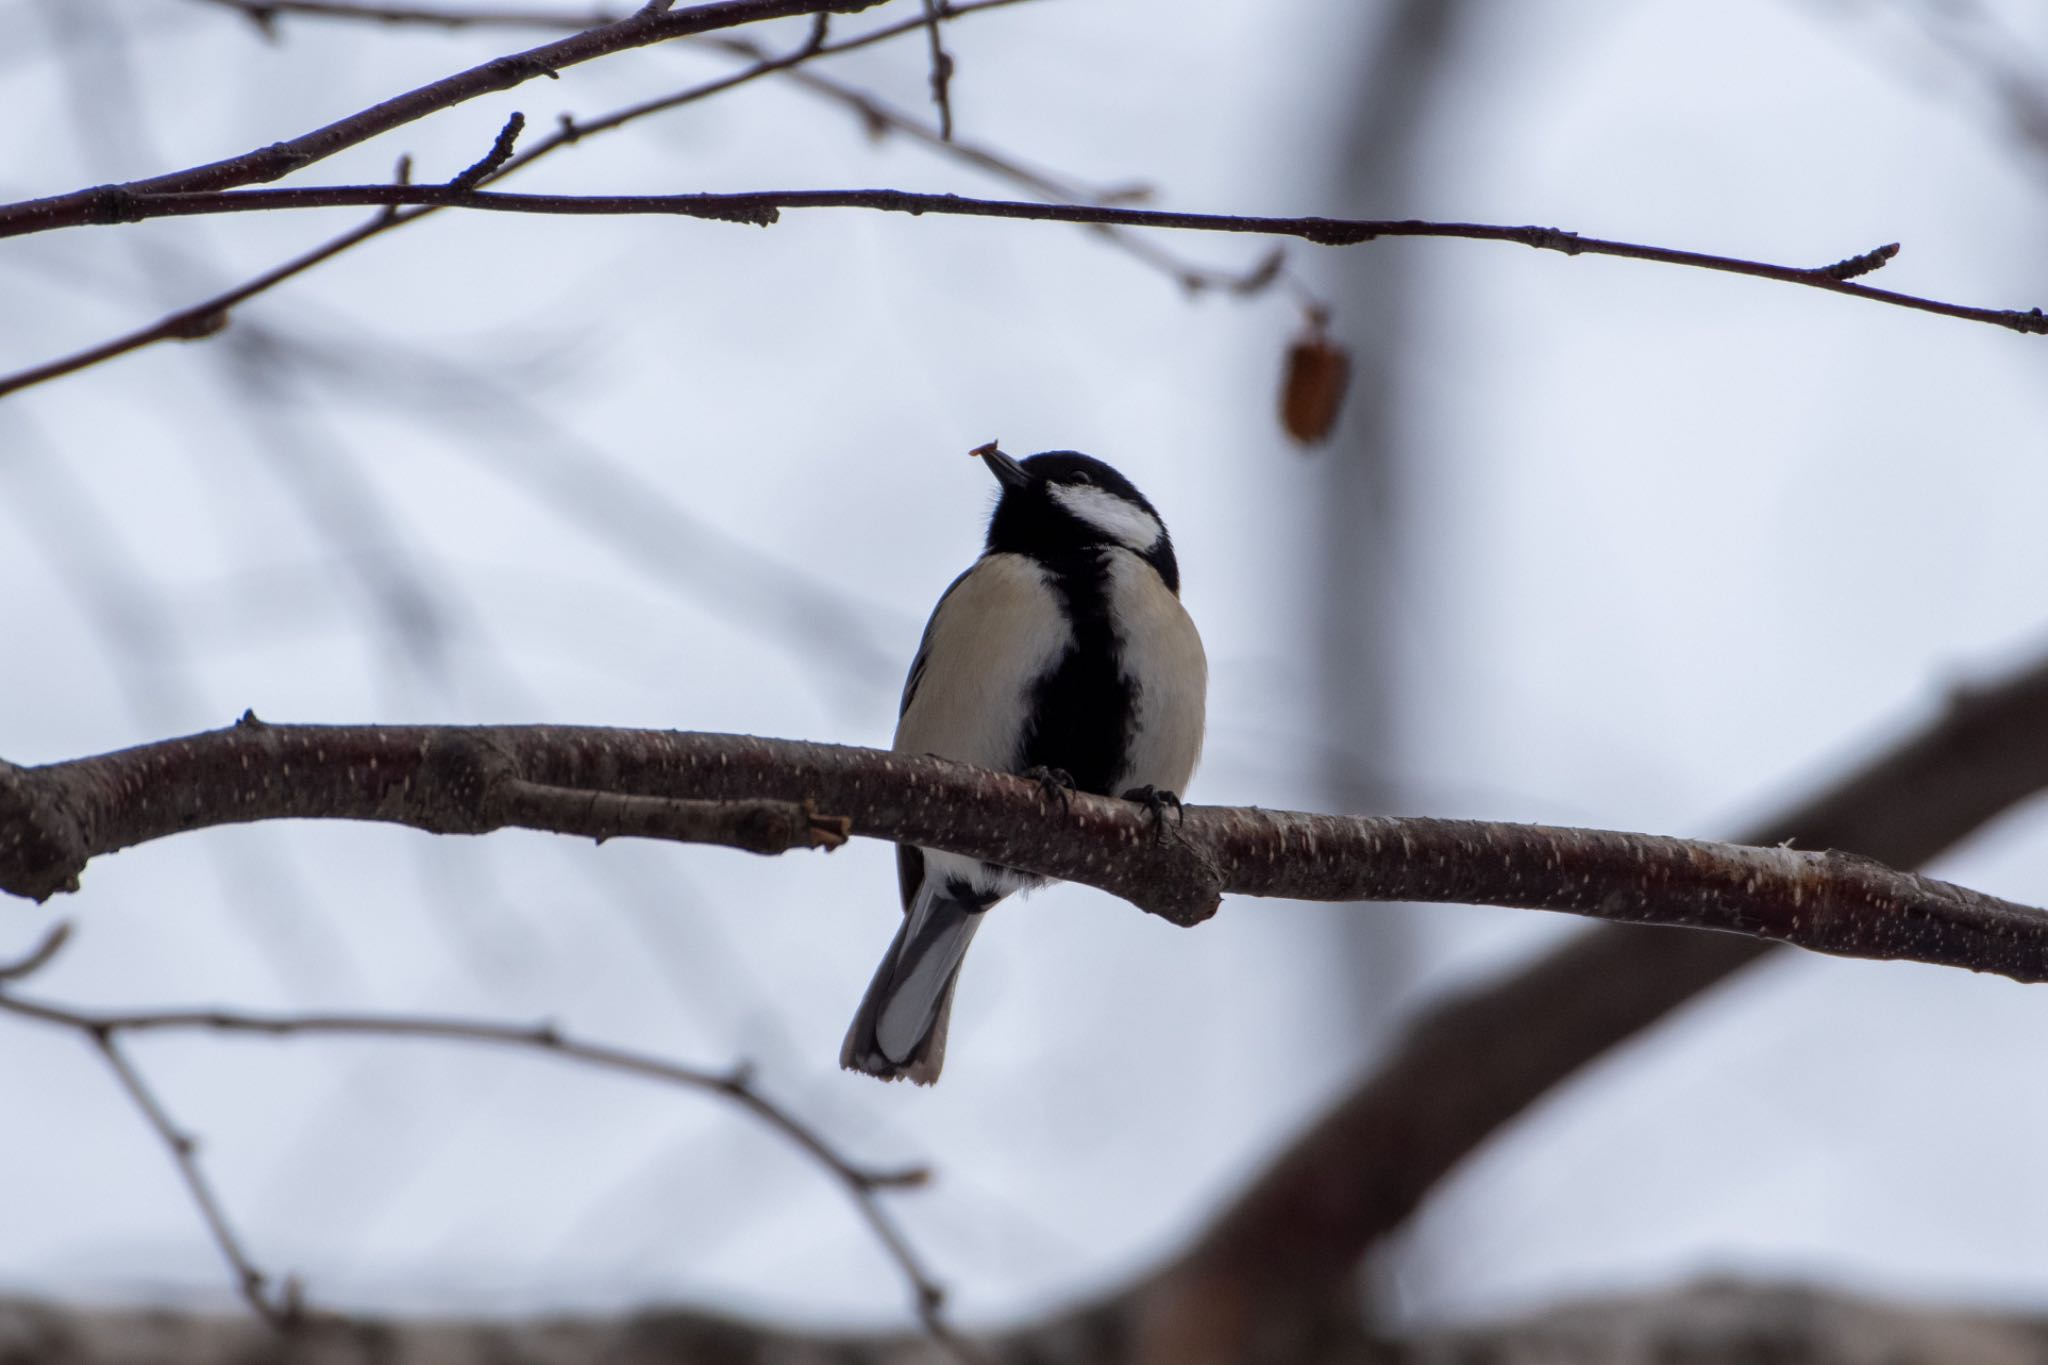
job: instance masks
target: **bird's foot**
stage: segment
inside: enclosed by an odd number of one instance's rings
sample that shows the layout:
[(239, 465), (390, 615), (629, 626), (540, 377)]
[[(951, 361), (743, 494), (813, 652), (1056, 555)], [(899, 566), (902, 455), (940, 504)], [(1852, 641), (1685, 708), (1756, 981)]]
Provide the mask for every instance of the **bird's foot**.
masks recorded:
[(1020, 776), (1036, 782), (1043, 797), (1049, 800), (1057, 800), (1063, 814), (1071, 810), (1071, 794), (1077, 788), (1074, 779), (1066, 770), (1039, 765), (1023, 771)]
[(1155, 833), (1164, 838), (1166, 826), (1166, 811), (1171, 808), (1178, 823), (1184, 825), (1185, 817), (1183, 803), (1177, 793), (1159, 789), (1148, 784), (1127, 790), (1122, 794), (1123, 799), (1143, 804), (1147, 809), (1153, 821)]

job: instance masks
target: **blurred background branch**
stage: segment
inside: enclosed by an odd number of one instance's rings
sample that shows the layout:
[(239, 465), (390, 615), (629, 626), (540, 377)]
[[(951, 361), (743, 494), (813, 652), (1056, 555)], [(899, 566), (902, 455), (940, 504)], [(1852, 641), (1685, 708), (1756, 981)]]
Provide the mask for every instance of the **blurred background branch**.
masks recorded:
[[(2033, 1359), (2048, 1339), (2048, 1320), (2023, 1312), (1882, 1303), (1805, 1285), (1722, 1280), (1553, 1306), (1544, 1312), (1479, 1326), (1421, 1329), (1366, 1341), (1318, 1359), (1384, 1365), (1665, 1365), (1675, 1359), (1698, 1365), (2010, 1365)], [(438, 1365), (458, 1361), (487, 1365), (560, 1365), (599, 1359), (621, 1365), (745, 1361), (766, 1365), (916, 1365), (946, 1358), (931, 1342), (911, 1337), (814, 1332), (701, 1311), (662, 1308), (605, 1318), (563, 1317), (540, 1323), (458, 1319), (371, 1321), (305, 1335), (300, 1351), (332, 1365)], [(192, 1313), (132, 1312), (0, 1299), (0, 1339), (33, 1342), (50, 1365), (121, 1365), (140, 1360), (229, 1362), (276, 1350), (247, 1320)], [(1026, 1328), (1009, 1333), (985, 1347), (986, 1359), (1023, 1365), (1109, 1365), (1126, 1360), (1114, 1341)]]
[(714, 1095), (738, 1108), (797, 1147), (845, 1190), (910, 1288), (917, 1312), (935, 1339), (950, 1344), (955, 1336), (942, 1316), (943, 1294), (880, 1199), (885, 1192), (923, 1185), (929, 1174), (921, 1168), (881, 1170), (857, 1164), (840, 1153), (826, 1137), (763, 1093), (746, 1065), (717, 1072), (571, 1037), (552, 1023), (528, 1026), (456, 1018), (389, 1015), (255, 1015), (226, 1010), (83, 1011), (15, 994), (15, 984), (50, 964), (69, 936), (69, 925), (59, 925), (30, 955), (0, 972), (0, 1012), (79, 1032), (98, 1049), (135, 1105), (168, 1150), (245, 1300), (270, 1327), (293, 1335), (347, 1319), (308, 1308), (295, 1278), (278, 1288), (252, 1257), (197, 1158), (198, 1139), (179, 1128), (125, 1050), (125, 1036), (185, 1031), (273, 1038), (345, 1037), (483, 1045), (541, 1053), (571, 1065), (659, 1082)]

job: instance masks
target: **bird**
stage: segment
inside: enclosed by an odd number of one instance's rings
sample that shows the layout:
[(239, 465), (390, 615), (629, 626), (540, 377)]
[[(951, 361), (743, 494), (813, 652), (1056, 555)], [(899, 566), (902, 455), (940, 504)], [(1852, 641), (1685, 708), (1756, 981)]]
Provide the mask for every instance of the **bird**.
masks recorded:
[[(1157, 510), (1129, 480), (1101, 460), (1073, 451), (1051, 451), (1016, 460), (991, 442), (974, 450), (1000, 485), (982, 553), (941, 595), (923, 633), (902, 693), (893, 751), (926, 754), (1032, 777), (1063, 796), (1067, 789), (1143, 801), (1158, 819), (1178, 802), (1201, 756), (1208, 668), (1200, 635), (1179, 598), (1180, 578), (1172, 540)], [(840, 1056), (844, 1069), (930, 1086), (943, 1065), (953, 995), (965, 951), (989, 908), (1008, 895), (1043, 884), (1040, 876), (937, 849), (897, 845), (898, 881), (904, 917), (855, 1014)]]

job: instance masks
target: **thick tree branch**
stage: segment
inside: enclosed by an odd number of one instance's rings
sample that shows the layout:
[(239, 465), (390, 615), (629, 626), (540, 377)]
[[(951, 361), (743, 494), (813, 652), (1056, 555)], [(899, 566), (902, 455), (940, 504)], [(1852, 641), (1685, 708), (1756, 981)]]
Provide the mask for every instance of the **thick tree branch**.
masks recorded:
[[(1809, 1286), (1713, 1281), (1624, 1297), (1561, 1304), (1522, 1318), (1483, 1325), (1425, 1326), (1386, 1340), (1352, 1343), (1295, 1357), (1303, 1365), (1736, 1365), (2008, 1365), (2038, 1361), (2048, 1349), (2048, 1322), (2037, 1315), (1929, 1305), (1889, 1304)], [(287, 1358), (338, 1365), (677, 1365), (929, 1365), (933, 1344), (911, 1337), (812, 1332), (706, 1312), (670, 1308), (615, 1316), (532, 1319), (408, 1318), (337, 1323), (302, 1335), (303, 1351)], [(172, 1310), (73, 1306), (13, 1297), (0, 1300), (0, 1344), (13, 1344), (39, 1365), (233, 1365), (280, 1358), (275, 1345), (247, 1318)], [(1076, 1331), (1065, 1320), (1026, 1323), (989, 1343), (991, 1358), (1020, 1365), (1128, 1365), (1120, 1336)]]
[[(1472, 1151), (1585, 1066), (1774, 948), (1764, 940), (1719, 934), (1663, 935), (1603, 926), (1504, 980), (1439, 1003), (1417, 1020), (1387, 1060), (1277, 1157), (1181, 1259), (1132, 1294), (1164, 1341), (1183, 1331), (1232, 1342), (1280, 1299), (1326, 1303), (1339, 1297), (1365, 1251), (1404, 1222), (1430, 1191)], [(1816, 796), (1765, 820), (1742, 836), (1744, 843), (1771, 845), (1784, 841), (1854, 850), (1903, 867), (1923, 864), (2017, 804), (2048, 789), (2048, 659), (1988, 686), (1957, 689), (1942, 714), (1884, 749)]]
[[(1555, 910), (1609, 920), (1718, 929), (1841, 955), (1958, 965), (2027, 981), (2048, 980), (2048, 913), (1891, 869), (1854, 854), (1726, 845), (1640, 834), (1423, 818), (1371, 818), (1190, 806), (1182, 818), (1155, 821), (1140, 804), (1078, 794), (1065, 812), (1032, 781), (923, 756), (756, 737), (569, 727), (279, 727), (248, 718), (232, 728), (35, 769), (0, 764), (0, 889), (39, 899), (71, 887), (93, 856), (211, 825), (283, 818), (357, 819), (402, 824), (436, 833), (479, 833), (512, 826), (603, 837), (631, 835), (723, 844), (761, 853), (833, 843), (842, 832), (937, 847), (1101, 888), (1182, 925), (1206, 919), (1225, 892), (1304, 899), (1478, 903)], [(752, 803), (728, 815), (705, 803)]]
[[(1571, 255), (1612, 256), (1767, 279), (2031, 334), (2048, 334), (2048, 313), (1957, 304), (1870, 286), (1844, 276), (1841, 262), (1806, 268), (1596, 237), (1544, 226), (1212, 214), (1102, 205), (996, 200), (882, 189), (775, 191), (657, 195), (561, 195), (515, 194), (440, 185), (355, 185), (245, 190), (150, 189), (147, 181), (129, 186), (0, 208), (0, 237), (81, 225), (136, 222), (154, 218), (328, 207), (429, 205), (514, 213), (593, 216), (662, 215), (771, 226), (783, 211), (849, 208), (920, 215), (927, 214), (1288, 237), (1328, 246), (1351, 246), (1387, 238), (1424, 237), (1506, 242)], [(1882, 250), (1850, 258), (1850, 263), (1871, 263)]]
[(1710, 1280), (1655, 1292), (1565, 1303), (1505, 1322), (1422, 1331), (1400, 1343), (1384, 1365), (2020, 1365), (2048, 1357), (2048, 1321), (2037, 1312), (1997, 1311), (1876, 1300), (1809, 1285)]

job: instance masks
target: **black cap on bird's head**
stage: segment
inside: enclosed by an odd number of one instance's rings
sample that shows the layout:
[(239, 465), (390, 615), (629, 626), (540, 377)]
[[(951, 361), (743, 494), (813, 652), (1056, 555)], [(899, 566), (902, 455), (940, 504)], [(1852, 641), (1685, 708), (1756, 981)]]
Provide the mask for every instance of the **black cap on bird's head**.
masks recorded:
[(1177, 565), (1169, 535), (1155, 508), (1133, 484), (1104, 462), (1073, 451), (1045, 452), (1018, 462), (992, 442), (970, 452), (983, 459), (1002, 488), (988, 531), (986, 551), (1025, 554), (1054, 565), (1094, 558), (1102, 549), (1126, 549), (1151, 563), (1171, 590), (1178, 591)]

